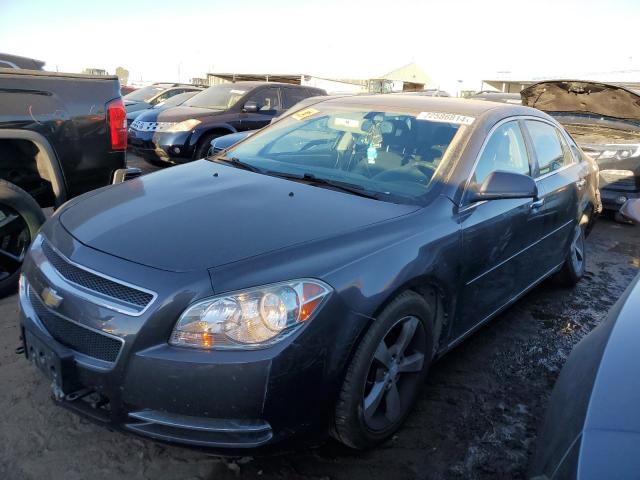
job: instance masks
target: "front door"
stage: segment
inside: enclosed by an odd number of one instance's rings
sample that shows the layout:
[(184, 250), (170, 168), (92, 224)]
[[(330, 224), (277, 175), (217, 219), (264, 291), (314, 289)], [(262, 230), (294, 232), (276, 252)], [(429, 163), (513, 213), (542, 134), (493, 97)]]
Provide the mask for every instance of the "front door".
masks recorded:
[[(536, 199), (501, 199), (464, 204), (461, 212), (462, 242), (462, 272), (463, 292), (452, 334), (454, 339), (463, 335), (489, 317), (525, 289), (541, 275), (542, 271), (537, 261), (538, 242), (543, 235), (543, 217)], [(491, 172), (502, 171), (531, 175), (534, 165), (530, 158), (519, 122), (515, 120), (503, 124), (493, 131), (485, 145), (470, 180), (467, 190), (478, 189)]]
[(252, 101), (256, 102), (258, 110), (255, 112), (243, 113), (241, 116), (241, 130), (254, 130), (259, 129), (269, 124), (272, 119), (283, 111), (280, 88), (276, 87), (267, 87), (259, 90), (247, 98), (245, 102)]

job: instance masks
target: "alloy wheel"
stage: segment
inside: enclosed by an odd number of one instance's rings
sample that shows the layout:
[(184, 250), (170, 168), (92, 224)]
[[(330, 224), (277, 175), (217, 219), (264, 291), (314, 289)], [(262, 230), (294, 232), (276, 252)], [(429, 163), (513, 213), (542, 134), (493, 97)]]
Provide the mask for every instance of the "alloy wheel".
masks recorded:
[(415, 316), (406, 316), (394, 323), (381, 340), (376, 349), (367, 375), (362, 402), (365, 424), (371, 431), (382, 431), (397, 423), (407, 412), (411, 405), (411, 401), (416, 390), (420, 385), (420, 374), (424, 365), (426, 353), (426, 334), (422, 323)]
[(28, 225), (24, 218), (12, 208), (5, 205), (0, 204), (0, 281), (7, 279), (20, 269), (29, 246), (31, 242), (31, 237)]

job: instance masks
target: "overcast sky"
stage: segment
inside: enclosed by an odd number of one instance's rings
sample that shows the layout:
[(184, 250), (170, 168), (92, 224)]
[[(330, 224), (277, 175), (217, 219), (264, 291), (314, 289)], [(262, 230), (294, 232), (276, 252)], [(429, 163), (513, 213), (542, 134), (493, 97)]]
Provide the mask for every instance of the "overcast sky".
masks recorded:
[(379, 76), (412, 61), (417, 62), (437, 83), (449, 88), (464, 79), (464, 87), (478, 89), (482, 78), (496, 77), (500, 71), (523, 77), (552, 75), (577, 76), (582, 73), (640, 68), (638, 29), (640, 22), (640, 0), (575, 1), (571, 0), (483, 0), (410, 1), (298, 0), (155, 0), (0, 0), (0, 51), (34, 57), (46, 61), (49, 70), (78, 72), (87, 67), (107, 69), (112, 74), (117, 66), (128, 68), (132, 80), (185, 81), (208, 72), (302, 73), (341, 78), (367, 78)]

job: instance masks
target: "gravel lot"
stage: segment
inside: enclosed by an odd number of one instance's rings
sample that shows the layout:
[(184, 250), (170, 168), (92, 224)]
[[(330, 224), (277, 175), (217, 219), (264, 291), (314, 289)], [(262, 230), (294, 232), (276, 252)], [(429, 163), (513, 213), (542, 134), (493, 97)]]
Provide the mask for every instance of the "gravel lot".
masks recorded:
[[(17, 298), (13, 296), (0, 301), (0, 476), (5, 479), (178, 479), (327, 479), (414, 478), (423, 479), (478, 478), (523, 478), (547, 401), (555, 379), (573, 345), (600, 322), (640, 268), (640, 228), (617, 224), (603, 217), (598, 223), (587, 243), (588, 262), (586, 278), (573, 290), (560, 289), (551, 282), (546, 282), (435, 365), (430, 374), (415, 411), (395, 438), (376, 450), (364, 453), (350, 451), (331, 441), (318, 449), (289, 452), (265, 458), (222, 459), (200, 452), (158, 444), (98, 427), (56, 406), (49, 400), (49, 384), (20, 356), (13, 354), (18, 345)], [(130, 164), (152, 170), (140, 160), (133, 158)]]

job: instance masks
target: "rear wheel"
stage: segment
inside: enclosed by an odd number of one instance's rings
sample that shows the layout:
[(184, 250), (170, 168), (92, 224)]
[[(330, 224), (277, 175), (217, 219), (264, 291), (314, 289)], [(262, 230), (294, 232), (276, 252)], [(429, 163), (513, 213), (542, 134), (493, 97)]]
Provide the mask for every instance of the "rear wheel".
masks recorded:
[(573, 286), (577, 284), (584, 275), (586, 268), (585, 235), (585, 231), (584, 226), (578, 224), (574, 229), (571, 241), (565, 262), (558, 276), (559, 281), (566, 286)]
[(30, 243), (35, 237), (39, 228), (45, 220), (43, 212), (37, 203), (27, 192), (8, 182), (0, 180), (0, 297), (5, 296), (15, 291), (22, 264)]
[(334, 436), (343, 443), (357, 449), (369, 448), (387, 439), (401, 426), (416, 400), (432, 357), (433, 343), (432, 331), (433, 310), (423, 297), (412, 291), (408, 291), (401, 294), (386, 307), (370, 327), (357, 349), (344, 380), (336, 407)]

